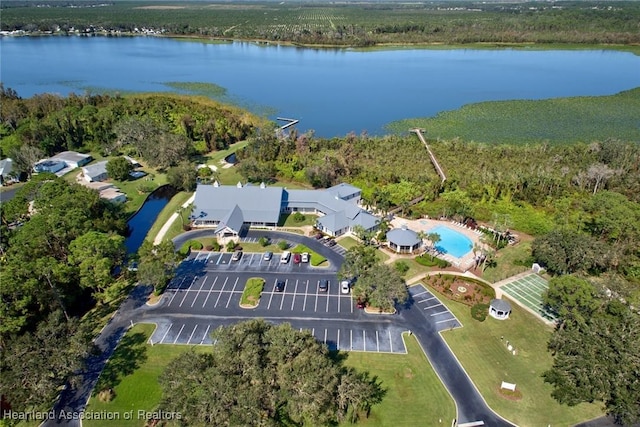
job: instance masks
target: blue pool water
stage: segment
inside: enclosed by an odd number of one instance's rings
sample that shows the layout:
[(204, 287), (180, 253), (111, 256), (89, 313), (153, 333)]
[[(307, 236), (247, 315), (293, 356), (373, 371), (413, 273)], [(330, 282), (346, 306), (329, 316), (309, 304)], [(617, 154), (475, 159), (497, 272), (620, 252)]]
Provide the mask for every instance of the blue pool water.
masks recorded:
[(460, 233), (446, 226), (438, 226), (427, 231), (430, 233), (436, 233), (440, 235), (441, 241), (435, 246), (439, 251), (443, 253), (449, 254), (455, 257), (461, 258), (472, 250), (473, 244), (471, 240), (463, 234)]

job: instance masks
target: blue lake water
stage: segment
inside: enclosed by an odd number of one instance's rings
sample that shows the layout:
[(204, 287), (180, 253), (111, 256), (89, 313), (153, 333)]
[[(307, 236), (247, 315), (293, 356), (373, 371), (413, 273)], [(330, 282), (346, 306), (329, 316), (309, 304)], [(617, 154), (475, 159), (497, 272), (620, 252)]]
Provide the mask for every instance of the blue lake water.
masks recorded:
[(417, 49), (371, 51), (340, 49), (312, 49), (240, 42), (212, 44), (151, 37), (119, 38), (95, 37), (1, 37), (0, 42), (0, 77), (6, 86), (15, 89), (22, 97), (44, 92), (65, 94), (87, 90), (152, 91), (171, 91), (166, 82), (209, 82), (227, 89), (227, 99), (274, 119), (278, 116), (290, 117), (302, 120), (297, 126), (301, 131), (313, 129), (318, 136), (339, 136), (349, 132), (382, 134), (386, 123), (404, 118), (432, 116), (442, 111), (456, 109), (466, 104), (490, 100), (535, 99), (572, 96), (607, 95), (640, 86), (640, 57), (630, 53), (602, 50), (565, 51), (447, 49), (443, 50)]
[(441, 239), (436, 246), (439, 251), (460, 258), (470, 252), (473, 248), (473, 244), (471, 240), (463, 234), (456, 231), (446, 226), (438, 226), (427, 231), (430, 233), (437, 233)]

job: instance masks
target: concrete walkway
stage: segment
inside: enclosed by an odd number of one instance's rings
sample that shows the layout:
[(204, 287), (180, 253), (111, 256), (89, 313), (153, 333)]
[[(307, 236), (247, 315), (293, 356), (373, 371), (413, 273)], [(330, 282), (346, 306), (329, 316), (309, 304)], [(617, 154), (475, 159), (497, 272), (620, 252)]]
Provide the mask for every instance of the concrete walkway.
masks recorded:
[[(178, 217), (178, 213), (176, 212), (171, 215), (171, 216), (163, 226), (158, 233), (153, 242), (154, 246), (160, 244), (164, 238), (164, 237), (172, 225)], [(182, 206), (182, 208), (186, 208), (194, 202), (195, 196), (195, 192)]]

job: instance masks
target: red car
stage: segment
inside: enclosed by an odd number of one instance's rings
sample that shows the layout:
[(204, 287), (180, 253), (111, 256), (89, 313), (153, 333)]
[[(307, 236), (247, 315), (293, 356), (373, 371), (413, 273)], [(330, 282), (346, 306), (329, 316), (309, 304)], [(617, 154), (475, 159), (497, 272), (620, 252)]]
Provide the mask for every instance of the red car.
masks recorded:
[(356, 303), (356, 307), (359, 309), (364, 309), (365, 307), (365, 302), (360, 299), (358, 299)]
[(300, 264), (301, 262), (301, 255), (297, 253), (293, 255), (293, 262), (296, 264)]

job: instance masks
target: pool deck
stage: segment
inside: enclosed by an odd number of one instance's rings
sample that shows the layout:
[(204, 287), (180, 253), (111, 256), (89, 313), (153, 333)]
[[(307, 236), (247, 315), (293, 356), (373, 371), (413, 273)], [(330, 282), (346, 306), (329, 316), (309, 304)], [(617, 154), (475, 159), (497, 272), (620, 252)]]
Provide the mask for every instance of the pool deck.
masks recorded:
[[(399, 217), (395, 217), (390, 223), (394, 228), (398, 228), (405, 224), (410, 229), (416, 232), (427, 232), (439, 226), (445, 226), (464, 235), (470, 239), (473, 243), (482, 247), (486, 246), (480, 241), (481, 232), (472, 230), (457, 223), (449, 221), (443, 221), (431, 219), (423, 219), (413, 220)], [(447, 253), (439, 256), (465, 272), (474, 266), (474, 255), (472, 250), (460, 258)]]

